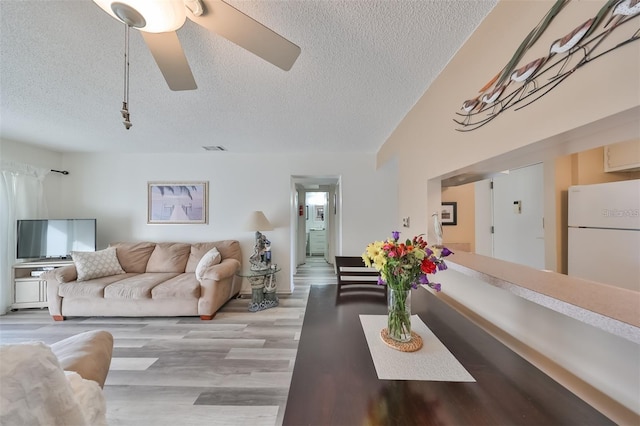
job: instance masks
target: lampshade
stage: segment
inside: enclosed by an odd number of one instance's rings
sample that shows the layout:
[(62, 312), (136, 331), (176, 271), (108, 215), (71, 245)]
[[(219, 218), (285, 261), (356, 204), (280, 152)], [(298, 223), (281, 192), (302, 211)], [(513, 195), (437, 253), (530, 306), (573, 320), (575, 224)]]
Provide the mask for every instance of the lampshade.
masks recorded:
[(118, 1), (110, 0), (93, 0), (97, 5), (110, 15), (120, 21), (146, 32), (155, 33), (168, 32), (177, 30), (184, 24), (186, 17), (185, 5), (183, 0), (122, 0)]
[(253, 211), (250, 215), (245, 225), (245, 230), (250, 231), (269, 231), (274, 229), (273, 227), (262, 211)]

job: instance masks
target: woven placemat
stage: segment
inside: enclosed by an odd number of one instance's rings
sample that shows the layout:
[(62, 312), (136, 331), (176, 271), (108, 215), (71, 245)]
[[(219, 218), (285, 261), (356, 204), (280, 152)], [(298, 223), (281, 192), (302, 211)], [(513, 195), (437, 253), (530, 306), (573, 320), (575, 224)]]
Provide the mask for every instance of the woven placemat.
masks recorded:
[(411, 330), (411, 339), (407, 342), (399, 342), (389, 336), (387, 328), (383, 328), (380, 333), (380, 337), (382, 338), (383, 342), (392, 348), (404, 352), (413, 352), (417, 351), (422, 348), (423, 344), (423, 340), (418, 334)]

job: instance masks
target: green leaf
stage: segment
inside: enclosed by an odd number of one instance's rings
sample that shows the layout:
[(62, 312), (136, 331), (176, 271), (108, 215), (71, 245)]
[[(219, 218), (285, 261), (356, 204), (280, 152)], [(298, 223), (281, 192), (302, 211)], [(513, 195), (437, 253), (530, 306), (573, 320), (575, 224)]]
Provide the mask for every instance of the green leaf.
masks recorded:
[(600, 10), (596, 16), (593, 23), (583, 38), (586, 38), (594, 32), (608, 13), (611, 8), (621, 0), (609, 0)]
[[(503, 70), (499, 79), (495, 86), (495, 87), (499, 87), (509, 79), (512, 73), (526, 52), (539, 38), (545, 31), (555, 17), (560, 11), (570, 0), (557, 0), (556, 2), (538, 25), (527, 35)], [(618, 0), (609, 0), (613, 2)]]

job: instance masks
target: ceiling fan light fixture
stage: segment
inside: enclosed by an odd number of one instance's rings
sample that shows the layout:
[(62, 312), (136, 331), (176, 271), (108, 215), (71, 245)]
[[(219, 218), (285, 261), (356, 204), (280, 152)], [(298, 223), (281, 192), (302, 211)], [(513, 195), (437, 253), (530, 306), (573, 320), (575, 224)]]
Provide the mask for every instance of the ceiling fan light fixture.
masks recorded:
[(142, 31), (153, 33), (158, 33), (174, 31), (182, 27), (186, 19), (186, 14), (185, 5), (183, 0), (123, 0), (119, 1), (107, 0), (93, 0), (98, 6), (114, 18)]

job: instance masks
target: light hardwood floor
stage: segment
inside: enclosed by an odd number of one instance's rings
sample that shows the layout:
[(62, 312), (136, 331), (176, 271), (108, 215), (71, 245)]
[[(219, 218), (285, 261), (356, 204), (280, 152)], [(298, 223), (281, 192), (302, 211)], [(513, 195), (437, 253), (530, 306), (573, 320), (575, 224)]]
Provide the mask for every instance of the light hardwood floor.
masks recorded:
[(247, 311), (249, 298), (233, 299), (223, 307), (211, 321), (202, 321), (198, 318), (99, 318), (71, 318), (63, 322), (53, 322), (46, 310), (23, 310), (0, 316), (0, 344), (36, 340), (51, 343), (87, 330), (105, 329), (114, 335), (114, 354), (104, 390), (107, 404), (107, 418), (109, 425), (208, 425), (281, 425), (283, 417), (310, 286), (336, 284), (333, 267), (320, 258), (309, 258), (294, 277), (295, 291), (290, 295), (279, 295), (280, 303), (278, 307), (254, 313)]

